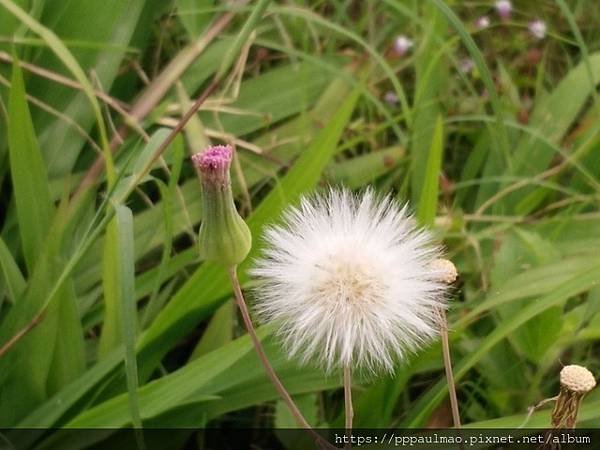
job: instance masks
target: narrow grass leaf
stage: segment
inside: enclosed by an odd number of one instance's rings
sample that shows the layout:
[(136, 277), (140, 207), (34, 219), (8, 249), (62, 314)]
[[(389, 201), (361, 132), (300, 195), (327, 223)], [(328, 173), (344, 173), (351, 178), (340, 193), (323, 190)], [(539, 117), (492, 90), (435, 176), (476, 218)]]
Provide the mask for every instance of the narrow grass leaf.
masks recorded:
[(427, 163), (424, 174), (420, 175), (423, 180), (422, 189), (418, 206), (417, 217), (422, 225), (432, 226), (436, 215), (438, 198), (439, 182), (443, 152), (443, 122), (441, 116), (438, 116), (436, 122), (428, 154)]
[(17, 62), (13, 66), (12, 86), (9, 101), (9, 151), (12, 183), (14, 191), (22, 247), (29, 274), (33, 271), (37, 259), (44, 246), (44, 242), (48, 233), (54, 212), (44, 162), (38, 144), (26, 98), (26, 94), (21, 70)]
[(10, 302), (14, 304), (21, 296), (25, 290), (26, 286), (26, 282), (18, 266), (4, 241), (0, 236), (0, 267), (2, 271), (3, 278), (6, 284), (8, 292), (8, 298)]
[(122, 334), (125, 346), (125, 365), (129, 404), (132, 422), (135, 428), (141, 429), (142, 425), (139, 409), (138, 390), (139, 385), (135, 347), (137, 332), (137, 326), (136, 304), (134, 295), (135, 291), (135, 280), (133, 238), (133, 216), (130, 209), (121, 205), (117, 205), (115, 213), (115, 222), (118, 233), (117, 241), (119, 257), (117, 267), (119, 275), (119, 282), (122, 318)]

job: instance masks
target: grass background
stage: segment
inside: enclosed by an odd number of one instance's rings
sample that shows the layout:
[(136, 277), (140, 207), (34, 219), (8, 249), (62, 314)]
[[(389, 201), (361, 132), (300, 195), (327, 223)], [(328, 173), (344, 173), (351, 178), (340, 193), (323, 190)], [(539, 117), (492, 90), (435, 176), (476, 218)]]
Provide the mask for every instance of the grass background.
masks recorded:
[[(199, 183), (187, 156), (211, 143), (230, 142), (238, 149), (232, 173), (238, 204), (254, 235), (254, 249), (239, 273), (245, 288), (252, 284), (245, 272), (261, 245), (260, 230), (302, 194), (333, 183), (357, 189), (370, 185), (410, 202), (419, 219), (432, 227), (461, 273), (449, 314), (452, 347), (462, 419), (470, 427), (513, 427), (522, 424), (529, 406), (557, 393), (560, 366), (577, 362), (600, 374), (600, 211), (600, 158), (598, 84), (600, 77), (600, 13), (593, 0), (515, 1), (511, 20), (501, 22), (489, 1), (428, 0), (243, 2), (123, 0), (0, 0), (0, 346), (37, 318), (39, 324), (0, 358), (0, 427), (113, 427), (294, 426), (267, 380), (236, 315), (225, 271), (199, 259), (195, 242), (201, 216)], [(354, 392), (357, 427), (414, 427), (451, 425), (439, 344), (399, 364), (396, 375), (358, 384)], [(261, 329), (266, 347), (285, 383), (314, 427), (343, 426), (340, 374), (325, 376), (286, 360), (266, 327)], [(155, 150), (216, 73), (223, 78), (220, 86), (156, 162), (152, 160)], [(24, 447), (61, 448), (69, 436), (43, 432), (9, 435)], [(600, 427), (600, 394), (597, 390), (584, 400), (580, 425)], [(393, 53), (393, 39), (400, 33), (414, 40), (414, 49), (401, 57)], [(537, 17), (547, 22), (548, 36), (538, 41), (527, 32), (527, 23)], [(534, 413), (529, 425), (549, 425), (548, 409)], [(492, 20), (489, 28), (478, 30), (474, 21), (483, 14)], [(388, 92), (396, 94), (397, 102), (383, 101)]]

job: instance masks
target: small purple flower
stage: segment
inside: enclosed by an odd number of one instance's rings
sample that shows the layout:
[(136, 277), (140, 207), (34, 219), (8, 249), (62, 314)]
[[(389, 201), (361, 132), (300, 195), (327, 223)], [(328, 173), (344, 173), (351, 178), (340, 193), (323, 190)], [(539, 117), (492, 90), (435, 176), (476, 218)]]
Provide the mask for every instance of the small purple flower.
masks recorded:
[(394, 51), (398, 56), (402, 56), (406, 54), (414, 45), (413, 41), (404, 35), (400, 35), (395, 39), (394, 44)]
[(398, 105), (399, 101), (399, 100), (396, 94), (392, 91), (387, 91), (384, 95), (383, 100), (390, 106), (394, 107)]
[(217, 145), (209, 147), (202, 152), (197, 153), (191, 156), (193, 164), (197, 167), (200, 172), (202, 179), (204, 185), (226, 185), (229, 181), (229, 171), (233, 153), (232, 147), (228, 145)]
[(475, 24), (476, 28), (480, 30), (485, 29), (490, 26), (490, 21), (489, 17), (485, 16), (480, 16), (482, 17), (477, 18), (475, 22)]
[(198, 237), (198, 245), (201, 257), (206, 260), (220, 263), (229, 268), (234, 268), (246, 258), (251, 247), (252, 237), (249, 228), (237, 211), (235, 205), (232, 191), (229, 171), (233, 154), (233, 148), (228, 145), (210, 146), (203, 151), (191, 156), (192, 162), (200, 173), (202, 186), (202, 222)]
[(498, 14), (502, 20), (508, 20), (510, 17), (512, 10), (512, 4), (510, 0), (497, 0), (495, 3), (495, 8)]
[(535, 38), (539, 40), (544, 39), (546, 35), (547, 29), (545, 22), (539, 19), (531, 21), (528, 25), (528, 29), (531, 35)]
[(475, 65), (474, 61), (470, 58), (464, 58), (459, 61), (458, 68), (461, 73), (467, 74), (471, 72), (475, 66)]

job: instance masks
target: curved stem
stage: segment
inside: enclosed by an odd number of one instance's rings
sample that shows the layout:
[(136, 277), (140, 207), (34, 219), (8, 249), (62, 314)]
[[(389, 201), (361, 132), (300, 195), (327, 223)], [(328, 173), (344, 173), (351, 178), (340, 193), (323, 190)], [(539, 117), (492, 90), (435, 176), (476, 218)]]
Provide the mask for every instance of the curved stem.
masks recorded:
[(237, 275), (236, 267), (231, 267), (228, 270), (237, 304), (242, 316), (247, 331), (253, 343), (255, 350), (266, 373), (273, 385), (288, 407), (299, 426), (307, 430), (318, 445), (323, 448), (335, 448), (313, 430), (306, 420), (277, 375), (268, 358), (254, 328), (241, 288)]

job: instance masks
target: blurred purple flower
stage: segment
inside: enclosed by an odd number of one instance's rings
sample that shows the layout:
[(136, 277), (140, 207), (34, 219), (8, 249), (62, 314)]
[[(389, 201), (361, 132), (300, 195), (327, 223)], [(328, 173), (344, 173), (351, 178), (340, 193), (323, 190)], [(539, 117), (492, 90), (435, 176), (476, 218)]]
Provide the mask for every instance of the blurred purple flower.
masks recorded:
[(464, 58), (459, 61), (458, 68), (461, 73), (467, 74), (471, 72), (475, 66), (475, 65), (474, 61), (470, 58)]
[(392, 91), (388, 91), (383, 95), (383, 100), (390, 106), (394, 107), (398, 105), (399, 101), (399, 100), (396, 94)]
[(528, 25), (528, 29), (531, 35), (535, 38), (539, 40), (544, 39), (546, 35), (547, 29), (546, 23), (539, 19), (531, 21)]
[(497, 0), (494, 5), (496, 10), (498, 14), (502, 20), (508, 20), (510, 17), (512, 10), (512, 4), (510, 0)]
[(490, 21), (489, 17), (485, 16), (481, 16), (475, 21), (475, 25), (477, 29), (484, 29), (490, 26)]
[(398, 56), (402, 56), (408, 52), (414, 45), (413, 41), (404, 35), (399, 35), (394, 42), (394, 51)]

